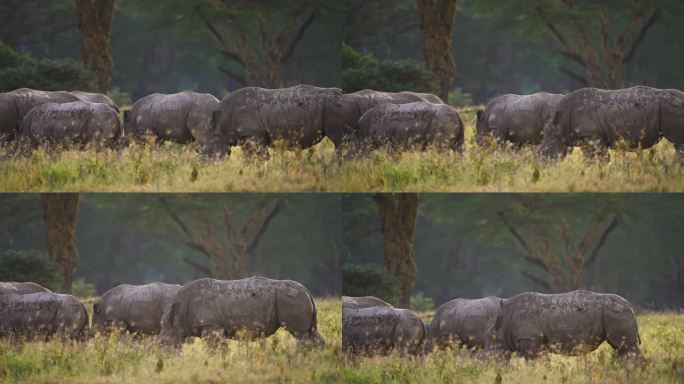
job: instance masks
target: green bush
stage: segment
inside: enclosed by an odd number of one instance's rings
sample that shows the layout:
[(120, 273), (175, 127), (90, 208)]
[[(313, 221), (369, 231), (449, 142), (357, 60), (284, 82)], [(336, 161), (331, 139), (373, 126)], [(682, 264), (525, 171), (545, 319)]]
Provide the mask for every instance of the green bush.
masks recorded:
[(96, 89), (95, 76), (79, 62), (69, 59), (52, 59), (36, 58), (29, 54), (22, 55), (16, 52), (6, 45), (0, 42), (0, 92), (5, 92), (20, 88), (29, 88), (43, 90), (78, 90), (91, 91)]
[(411, 296), (410, 302), (410, 306), (412, 310), (419, 311), (429, 311), (434, 309), (434, 300), (430, 297), (426, 297), (422, 292), (418, 292)]
[(78, 278), (72, 284), (72, 294), (78, 297), (92, 297), (97, 295), (97, 291), (95, 285), (86, 281), (84, 278)]
[(401, 292), (400, 283), (398, 279), (387, 271), (384, 267), (373, 264), (345, 264), (343, 267), (343, 294), (349, 296), (374, 296), (386, 301), (394, 305), (399, 303), (401, 296)]
[(114, 102), (118, 107), (123, 107), (131, 105), (131, 101), (130, 94), (124, 91), (121, 91), (119, 87), (113, 87), (106, 93)]
[(0, 281), (12, 281), (25, 282), (29, 281), (37, 283), (49, 289), (54, 290), (59, 288), (59, 280), (57, 270), (57, 264), (41, 252), (33, 250), (2, 250), (0, 253)]
[(461, 88), (456, 88), (449, 92), (449, 96), (448, 103), (449, 104), (455, 107), (465, 107), (473, 105), (472, 95), (463, 91)]
[(432, 93), (436, 93), (438, 85), (436, 76), (420, 62), (413, 60), (377, 59), (371, 54), (364, 55), (343, 44), (342, 49), (342, 87), (345, 92), (350, 93), (365, 89), (389, 92), (410, 91)]

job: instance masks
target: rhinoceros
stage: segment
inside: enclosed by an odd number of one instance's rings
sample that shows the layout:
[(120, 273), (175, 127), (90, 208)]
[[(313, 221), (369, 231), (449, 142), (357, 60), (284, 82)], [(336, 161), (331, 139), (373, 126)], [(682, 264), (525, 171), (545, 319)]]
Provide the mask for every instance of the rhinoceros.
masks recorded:
[(336, 148), (342, 145), (346, 141), (351, 141), (354, 136), (354, 131), (361, 116), (369, 110), (377, 106), (385, 104), (404, 104), (423, 101), (426, 101), (437, 104), (444, 104), (439, 97), (429, 94), (404, 91), (395, 93), (378, 91), (366, 89), (356, 92), (342, 95), (341, 103), (342, 107), (342, 113), (344, 120), (344, 125), (336, 125), (337, 130), (328, 130), (326, 135), (335, 143)]
[(342, 296), (342, 304), (343, 308), (347, 308), (354, 309), (371, 307), (376, 306), (383, 306), (392, 307), (392, 305), (376, 297), (372, 296), (356, 297), (346, 296)]
[(564, 95), (543, 92), (526, 95), (507, 94), (492, 99), (486, 106), (485, 111), (479, 110), (477, 114), (476, 131), (477, 142), (481, 144), (488, 135), (499, 141), (508, 141), (519, 146), (523, 144), (541, 144), (544, 126), (550, 123), (554, 118), (556, 107)]
[(88, 325), (88, 314), (84, 305), (74, 296), (49, 292), (40, 292), (28, 294), (14, 294), (0, 295), (0, 337), (8, 337), (17, 336), (31, 339), (41, 337), (45, 338), (56, 336), (64, 338), (79, 339), (86, 336)]
[(230, 147), (240, 145), (245, 146), (248, 152), (264, 152), (267, 147), (278, 141), (282, 141), (289, 147), (305, 149), (319, 143), (327, 134), (329, 130), (336, 130), (335, 126), (343, 123), (341, 115), (341, 90), (337, 88), (322, 88), (306, 85), (299, 85), (290, 88), (268, 89), (253, 87), (242, 88), (228, 95), (221, 100), (218, 110), (212, 116), (210, 141), (203, 149), (203, 153), (209, 155), (221, 155), (230, 153)]
[(560, 294), (522, 293), (501, 302), (496, 315), (487, 326), (485, 345), (486, 350), (496, 355), (510, 356), (510, 352), (516, 352), (526, 358), (535, 358), (539, 352), (543, 350), (566, 355), (578, 355), (592, 352), (606, 340), (620, 356), (640, 356), (640, 338), (635, 313), (630, 303), (618, 295), (597, 293), (581, 290)]
[(487, 323), (496, 316), (502, 299), (495, 297), (488, 297), (479, 299), (455, 299), (443, 304), (437, 309), (433, 318), (427, 326), (430, 339), (441, 348), (451, 343), (460, 346), (465, 346), (470, 349), (485, 347), (485, 333)]
[(188, 337), (194, 336), (216, 341), (216, 337), (236, 338), (241, 337), (268, 337), (282, 327), (294, 336), (301, 343), (317, 346), (324, 345), (324, 340), (317, 330), (317, 312), (315, 303), (309, 291), (299, 283), (289, 280), (276, 280), (260, 277), (252, 277), (244, 279), (227, 281), (205, 278), (193, 281), (182, 286), (178, 291), (162, 317), (161, 342), (167, 345), (177, 347)]
[[(384, 354), (396, 349), (401, 353), (417, 354), (424, 350), (428, 335), (426, 326), (418, 315), (406, 309), (399, 309), (383, 304), (372, 306), (343, 306), (342, 315), (343, 326), (342, 335), (342, 341), (343, 349), (351, 354), (361, 353), (366, 354)], [(364, 304), (373, 304), (368, 301)]]
[(106, 104), (77, 101), (75, 102), (59, 104), (55, 103), (46, 103), (34, 108), (24, 117), (17, 136), (19, 140), (32, 146), (42, 145), (46, 144), (83, 147), (89, 144), (93, 144), (95, 148), (100, 149), (104, 147), (114, 147), (123, 138), (123, 127), (121, 119), (118, 113)]
[(637, 86), (626, 89), (606, 90), (594, 88), (584, 88), (573, 92), (562, 98), (559, 102), (552, 122), (545, 127), (544, 136), (540, 150), (542, 154), (551, 157), (565, 156), (567, 148), (579, 145), (589, 154), (605, 154), (605, 150), (623, 140), (630, 148), (648, 148), (656, 144), (663, 136), (673, 143), (680, 154), (684, 147), (684, 92), (671, 89), (659, 89), (643, 86)]
[(104, 293), (98, 302), (94, 303), (93, 310), (92, 327), (104, 335), (110, 328), (114, 328), (136, 334), (158, 334), (161, 330), (161, 318), (164, 311), (171, 302), (181, 286), (179, 285), (156, 282), (151, 284), (141, 285), (130, 285), (126, 284), (117, 286)]
[(83, 101), (94, 103), (100, 103), (105, 104), (109, 106), (118, 112), (120, 111), (119, 108), (113, 100), (108, 96), (104, 94), (98, 93), (94, 93), (79, 91), (71, 91), (70, 93), (74, 95)]
[(453, 108), (444, 104), (436, 104), (424, 101), (404, 104), (383, 104), (369, 110), (359, 119), (356, 129), (356, 137), (361, 141), (366, 143), (372, 150), (385, 146), (395, 149), (400, 148), (426, 149), (428, 147), (460, 151), (464, 142), (464, 125), (457, 111)]
[(30, 282), (0, 282), (0, 295), (11, 294), (27, 294), (41, 292), (50, 292), (50, 290), (36, 283)]
[(213, 95), (188, 91), (172, 94), (151, 94), (136, 101), (130, 110), (124, 113), (126, 131), (134, 140), (139, 140), (145, 136), (153, 136), (158, 142), (169, 141), (184, 144), (197, 140), (202, 146), (207, 142), (209, 125), (212, 114), (218, 108), (219, 102)]
[(14, 139), (19, 129), (24, 116), (35, 107), (45, 103), (68, 103), (82, 100), (72, 93), (64, 91), (42, 91), (25, 88), (21, 88), (10, 92), (0, 93), (0, 142), (8, 142)]

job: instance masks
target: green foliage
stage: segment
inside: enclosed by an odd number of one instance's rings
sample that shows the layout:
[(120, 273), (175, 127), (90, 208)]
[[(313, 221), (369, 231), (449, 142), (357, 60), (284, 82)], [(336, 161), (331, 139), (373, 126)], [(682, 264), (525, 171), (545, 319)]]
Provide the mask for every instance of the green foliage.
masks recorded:
[(459, 86), (453, 90), (449, 92), (448, 103), (449, 104), (456, 107), (467, 107), (472, 105), (473, 103), (472, 95), (468, 93), (463, 91)]
[(437, 89), (437, 81), (435, 76), (420, 62), (412, 60), (380, 59), (375, 58), (372, 54), (364, 55), (343, 44), (342, 49), (342, 87), (345, 92), (350, 93), (365, 89), (390, 92), (409, 91), (435, 93)]
[(57, 272), (57, 264), (51, 260), (43, 253), (33, 250), (13, 250), (9, 249), (0, 251), (0, 281), (34, 282), (52, 290), (59, 288), (59, 280)]
[(374, 264), (344, 264), (342, 274), (343, 288), (343, 294), (349, 296), (375, 296), (394, 305), (400, 302), (401, 295), (401, 289), (399, 280), (388, 272), (385, 268)]
[(78, 297), (91, 297), (97, 295), (97, 291), (95, 285), (86, 281), (86, 279), (82, 278), (77, 278), (72, 284), (72, 294)]
[(106, 93), (114, 102), (117, 106), (122, 107), (126, 106), (131, 105), (131, 98), (129, 93), (121, 90), (119, 87), (113, 87)]
[(410, 306), (412, 310), (417, 311), (429, 311), (434, 309), (434, 300), (430, 297), (425, 296), (422, 292), (417, 292), (411, 296), (410, 301)]
[(93, 75), (79, 62), (68, 59), (44, 59), (36, 58), (30, 55), (19, 55), (9, 47), (0, 42), (0, 92), (5, 92), (20, 88), (29, 88), (43, 90), (95, 90)]

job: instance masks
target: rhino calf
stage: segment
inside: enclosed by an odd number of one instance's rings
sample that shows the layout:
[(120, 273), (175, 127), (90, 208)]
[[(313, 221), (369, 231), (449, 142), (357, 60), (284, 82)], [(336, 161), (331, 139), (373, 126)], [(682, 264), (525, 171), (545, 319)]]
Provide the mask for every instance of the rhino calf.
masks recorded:
[(140, 140), (146, 136), (153, 136), (158, 142), (169, 141), (184, 144), (197, 140), (202, 146), (207, 142), (209, 125), (213, 112), (217, 109), (219, 102), (217, 98), (210, 94), (186, 91), (174, 94), (151, 94), (136, 101), (130, 110), (124, 113), (126, 133), (136, 140)]
[(33, 147), (44, 144), (83, 147), (89, 144), (93, 144), (97, 150), (106, 147), (114, 147), (123, 136), (123, 132), (121, 118), (115, 110), (105, 104), (78, 101), (69, 103), (58, 104), (54, 103), (46, 103), (32, 109), (24, 118), (19, 130), (19, 140), (23, 141)]
[(85, 306), (77, 299), (71, 295), (48, 292), (39, 292), (28, 294), (14, 294), (0, 295), (0, 337), (25, 337), (29, 339), (57, 336), (64, 338), (79, 339), (86, 336), (89, 319)]
[(523, 144), (541, 144), (544, 126), (550, 123), (553, 119), (556, 107), (564, 95), (543, 92), (527, 95), (506, 94), (492, 99), (486, 106), (485, 110), (477, 111), (476, 134), (477, 143), (482, 144), (488, 135), (499, 141), (508, 141), (519, 146)]
[(30, 282), (0, 282), (0, 295), (13, 294), (26, 294), (42, 292), (50, 292), (50, 290), (36, 283)]
[(168, 307), (181, 286), (177, 285), (156, 282), (148, 285), (120, 285), (113, 288), (104, 293), (98, 302), (93, 305), (93, 315), (92, 322), (93, 328), (102, 334), (107, 333), (112, 327), (121, 331), (136, 334), (159, 334), (161, 330), (161, 318), (164, 310)]
[(162, 317), (161, 341), (165, 344), (178, 347), (186, 337), (199, 337), (213, 339), (225, 337), (231, 338), (244, 337), (254, 338), (270, 336), (282, 327), (303, 343), (319, 346), (325, 343), (317, 328), (317, 312), (315, 303), (309, 291), (299, 283), (288, 280), (274, 280), (261, 277), (253, 277), (240, 280), (225, 281), (206, 278), (193, 281), (182, 286), (178, 291)]
[(346, 296), (342, 296), (342, 307), (345, 308), (355, 309), (371, 307), (375, 306), (379, 306), (392, 307), (392, 305), (376, 297), (372, 296), (356, 297)]
[(396, 349), (401, 353), (417, 354), (422, 351), (427, 340), (427, 328), (419, 316), (407, 309), (397, 309), (379, 299), (374, 298), (379, 305), (372, 305), (374, 300), (366, 300), (371, 297), (361, 298), (347, 298), (347, 305), (343, 304), (342, 320), (343, 320), (342, 342), (344, 350), (351, 354), (361, 353), (370, 354), (378, 353), (384, 354)]
[(453, 107), (422, 101), (405, 104), (383, 104), (369, 110), (359, 119), (356, 129), (357, 138), (367, 143), (373, 149), (387, 146), (393, 149), (408, 148), (424, 150), (429, 147), (460, 151), (464, 142), (464, 125), (457, 111)]
[(620, 356), (641, 356), (638, 324), (632, 307), (628, 301), (618, 295), (597, 293), (581, 290), (560, 294), (522, 293), (501, 302), (496, 315), (487, 326), (485, 345), (487, 351), (497, 354), (509, 355), (514, 351), (526, 358), (534, 358), (542, 350), (547, 350), (553, 353), (572, 355), (586, 354), (597, 348), (606, 340)]
[(432, 320), (427, 326), (430, 339), (442, 349), (448, 344), (452, 343), (458, 346), (465, 346), (470, 349), (485, 347), (485, 340), (486, 326), (490, 320), (496, 316), (502, 299), (495, 297), (488, 297), (480, 299), (454, 299), (439, 306)]

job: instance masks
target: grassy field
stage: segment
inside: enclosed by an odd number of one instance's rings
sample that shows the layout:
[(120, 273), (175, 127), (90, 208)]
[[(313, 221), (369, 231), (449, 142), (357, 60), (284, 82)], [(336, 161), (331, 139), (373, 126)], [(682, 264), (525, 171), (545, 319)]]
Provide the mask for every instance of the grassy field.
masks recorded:
[[(638, 319), (642, 341), (641, 347), (646, 359), (641, 363), (625, 363), (615, 358), (612, 349), (605, 343), (597, 350), (588, 355), (579, 357), (544, 354), (534, 361), (527, 362), (522, 358), (514, 357), (507, 363), (472, 356), (469, 351), (461, 350), (438, 351), (423, 357), (408, 358), (395, 355), (369, 358), (363, 357), (345, 361), (344, 382), (383, 383), (389, 382), (406, 383), (669, 383), (684, 382), (684, 313), (653, 313), (642, 315)], [(422, 313), (424, 320), (431, 319), (432, 313)]]
[(160, 349), (151, 338), (141, 341), (125, 340), (121, 341), (116, 337), (99, 337), (83, 343), (34, 342), (12, 345), (5, 341), (0, 341), (0, 383), (227, 383), (292, 383), (307, 382), (334, 383), (339, 381), (342, 372), (341, 351), (341, 303), (339, 299), (317, 299), (319, 330), (328, 343), (324, 349), (309, 351), (297, 348), (295, 339), (287, 332), (280, 330), (269, 338), (253, 342), (229, 341), (227, 346), (219, 348), (209, 348), (199, 339), (177, 351)]
[(332, 143), (327, 139), (311, 149), (290, 151), (279, 148), (271, 149), (269, 160), (250, 160), (237, 148), (229, 158), (205, 162), (197, 156), (198, 145), (133, 146), (121, 151), (79, 151), (73, 150), (50, 153), (39, 151), (25, 157), (10, 157), (5, 150), (0, 149), (0, 191), (245, 191), (331, 191), (335, 192), (374, 191), (684, 191), (684, 162), (676, 159), (674, 147), (664, 140), (652, 149), (635, 151), (611, 150), (611, 161), (586, 160), (579, 149), (562, 161), (546, 161), (536, 157), (531, 146), (518, 151), (488, 147), (484, 148), (474, 145), (474, 112), (462, 112), (467, 129), (465, 154), (408, 151), (396, 156), (380, 151), (363, 160), (347, 160), (335, 155)]

